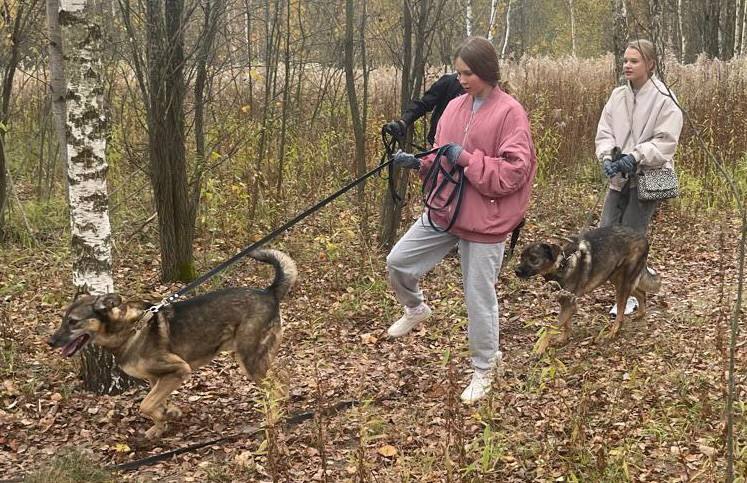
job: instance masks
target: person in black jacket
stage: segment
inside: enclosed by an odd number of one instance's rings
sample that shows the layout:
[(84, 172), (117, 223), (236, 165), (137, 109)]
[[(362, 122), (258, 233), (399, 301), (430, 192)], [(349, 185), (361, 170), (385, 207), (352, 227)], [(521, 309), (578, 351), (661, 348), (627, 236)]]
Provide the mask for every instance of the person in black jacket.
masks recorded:
[(428, 112), (432, 111), (430, 128), (427, 137), (428, 146), (433, 146), (438, 122), (446, 107), (451, 100), (464, 93), (456, 73), (443, 75), (427, 90), (421, 99), (412, 100), (405, 111), (402, 119), (392, 121), (384, 125), (384, 130), (399, 138), (404, 138), (409, 126)]

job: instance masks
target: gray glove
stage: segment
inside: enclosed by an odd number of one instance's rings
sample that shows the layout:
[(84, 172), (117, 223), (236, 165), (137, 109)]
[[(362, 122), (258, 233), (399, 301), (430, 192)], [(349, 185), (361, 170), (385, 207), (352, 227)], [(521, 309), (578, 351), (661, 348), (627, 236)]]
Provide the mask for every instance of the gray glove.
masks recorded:
[(413, 169), (419, 169), (421, 164), (419, 159), (412, 154), (401, 151), (403, 150), (398, 150), (394, 155), (392, 159), (393, 165), (397, 167)]
[(614, 161), (618, 171), (626, 174), (630, 174), (635, 172), (637, 164), (635, 157), (631, 154), (627, 154)]
[(444, 147), (442, 152), (447, 159), (451, 165), (454, 165), (459, 157), (463, 149), (461, 145), (454, 143), (449, 143)]
[(614, 176), (619, 171), (616, 163), (608, 158), (603, 161), (603, 171), (604, 175), (610, 178)]

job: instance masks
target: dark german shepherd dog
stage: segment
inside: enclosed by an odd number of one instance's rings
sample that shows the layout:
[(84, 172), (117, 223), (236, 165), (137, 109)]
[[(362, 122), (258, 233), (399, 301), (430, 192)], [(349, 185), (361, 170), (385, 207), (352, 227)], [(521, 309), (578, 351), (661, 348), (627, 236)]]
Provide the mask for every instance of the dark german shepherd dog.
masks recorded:
[(616, 290), (617, 314), (609, 336), (615, 336), (620, 329), (624, 318), (624, 307), (629, 296), (633, 294), (638, 300), (640, 306), (635, 318), (644, 317), (646, 309), (646, 293), (657, 293), (661, 284), (660, 277), (649, 272), (646, 267), (648, 251), (648, 243), (645, 235), (620, 225), (591, 230), (571, 239), (563, 247), (550, 243), (534, 243), (527, 246), (522, 252), (519, 264), (514, 273), (522, 279), (540, 274), (548, 281), (555, 281), (562, 289), (559, 298), (561, 305), (559, 317), (560, 332), (552, 342), (556, 344), (566, 344), (570, 334), (570, 320), (577, 309), (576, 298), (593, 290), (607, 281), (612, 282)]
[(98, 296), (87, 295), (79, 297), (67, 308), (60, 327), (49, 340), (51, 347), (61, 347), (63, 355), (71, 357), (90, 342), (101, 346), (112, 352), (123, 371), (134, 377), (147, 380), (152, 388), (142, 402), (139, 411), (155, 423), (146, 433), (148, 439), (158, 439), (167, 428), (167, 417), (174, 418), (181, 416), (181, 411), (167, 402), (168, 396), (187, 379), (191, 372), (208, 363), (221, 351), (233, 352), (243, 371), (255, 382), (259, 382), (266, 374), (278, 348), (282, 334), (282, 323), (279, 304), (294, 284), (297, 277), (296, 265), (288, 255), (275, 250), (260, 250), (250, 253), (252, 258), (275, 266), (274, 282), (267, 289), (229, 288), (212, 292), (166, 306), (149, 320), (142, 317), (151, 304), (139, 301), (124, 302), (120, 295), (112, 293)]

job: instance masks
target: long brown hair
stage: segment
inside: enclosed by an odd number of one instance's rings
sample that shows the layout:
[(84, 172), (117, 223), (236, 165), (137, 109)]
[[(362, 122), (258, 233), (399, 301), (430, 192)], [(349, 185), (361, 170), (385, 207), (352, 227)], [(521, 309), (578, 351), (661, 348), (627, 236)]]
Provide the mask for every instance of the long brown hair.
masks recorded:
[(484, 81), (494, 86), (498, 86), (505, 92), (510, 93), (512, 89), (509, 87), (508, 83), (501, 80), (499, 63), (497, 53), (491, 42), (485, 38), (477, 36), (470, 36), (461, 43), (454, 52), (453, 59), (460, 58), (470, 69), (477, 76)]

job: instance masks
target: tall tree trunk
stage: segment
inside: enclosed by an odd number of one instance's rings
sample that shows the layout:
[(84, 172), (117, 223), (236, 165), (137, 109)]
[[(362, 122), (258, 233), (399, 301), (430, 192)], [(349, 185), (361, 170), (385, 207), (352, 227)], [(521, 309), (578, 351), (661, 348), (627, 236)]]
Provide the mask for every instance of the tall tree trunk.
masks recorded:
[(624, 0), (612, 0), (613, 29), (613, 33), (612, 37), (613, 43), (612, 47), (614, 55), (614, 64), (615, 85), (619, 82), (622, 76), (623, 58), (626, 45), (628, 41), (629, 34), (626, 5)]
[[(649, 0), (649, 25), (650, 39), (654, 45), (657, 53), (657, 57), (661, 57), (664, 51), (664, 39), (662, 21), (662, 0)], [(659, 62), (656, 67), (661, 76), (665, 65), (664, 62)]]
[(742, 0), (742, 12), (741, 16), (742, 20), (740, 48), (739, 53), (743, 56), (747, 51), (747, 0)]
[(687, 51), (686, 35), (685, 31), (683, 27), (683, 15), (682, 4), (683, 0), (677, 0), (676, 12), (677, 16), (678, 28), (680, 44), (680, 57), (679, 59), (681, 63), (684, 63), (686, 59)]
[[(412, 34), (413, 20), (409, 0), (403, 0), (403, 21), (402, 70), (400, 86), (400, 106), (403, 114), (410, 99), (410, 85), (412, 50)], [(402, 206), (393, 199), (391, 195), (388, 193), (384, 195), (379, 234), (379, 245), (383, 248), (390, 248), (394, 244), (401, 215)], [(399, 197), (404, 200), (406, 198), (409, 175), (408, 170), (396, 168), (392, 172), (394, 189)]]
[(569, 8), (571, 36), (571, 44), (572, 56), (576, 57), (577, 54), (576, 45), (575, 16), (574, 0), (567, 0), (568, 8)]
[(704, 0), (704, 9), (703, 28), (704, 28), (703, 51), (711, 58), (719, 57), (719, 28), (720, 6), (720, 0)]
[(283, 97), (281, 115), (281, 128), (276, 183), (276, 195), (277, 199), (283, 199), (282, 190), (284, 178), (285, 159), (286, 155), (287, 129), (287, 125), (289, 110), (291, 85), (291, 67), (290, 36), (291, 0), (286, 0), (285, 11), (285, 30), (284, 53), (284, 68)]
[(159, 235), (161, 258), (161, 275), (163, 281), (190, 281), (196, 276), (193, 258), (194, 219), (196, 207), (191, 205), (188, 194), (184, 123), (184, 107), (185, 83), (183, 71), (184, 63), (184, 49), (183, 0), (146, 0), (146, 12), (148, 31), (148, 80), (150, 97), (149, 148), (151, 167), (151, 180), (159, 221)]
[(719, 25), (719, 57), (723, 60), (728, 60), (732, 58), (734, 54), (735, 24), (733, 19), (736, 17), (737, 7), (735, 0), (721, 0), (721, 5)]
[(505, 30), (502, 48), (501, 51), (501, 59), (505, 59), (509, 40), (510, 36), (510, 21), (512, 4), (512, 0), (508, 0), (505, 18)]
[(203, 0), (203, 30), (198, 42), (196, 64), (196, 72), (194, 88), (194, 129), (196, 154), (196, 160), (191, 195), (190, 206), (195, 208), (199, 206), (202, 173), (205, 169), (207, 152), (206, 151), (204, 114), (206, 89), (208, 77), (207, 73), (208, 63), (214, 45), (214, 41), (218, 28), (218, 20), (222, 16), (225, 6), (225, 0)]
[(465, 11), (465, 30), (467, 36), (471, 36), (473, 29), (473, 7), (472, 0), (466, 0)]
[(744, 15), (745, 3), (747, 3), (747, 0), (736, 0), (735, 16), (734, 29), (734, 43), (733, 52), (735, 56), (740, 55), (741, 50), (742, 38), (742, 19)]
[(491, 43), (495, 35), (497, 16), (497, 10), (498, 0), (490, 0), (490, 11), (488, 27), (487, 38)]
[[(108, 212), (108, 197), (106, 181), (107, 164), (105, 155), (107, 126), (103, 105), (103, 85), (101, 77), (102, 32), (93, 3), (64, 0), (58, 5), (55, 0), (48, 0), (47, 8), (50, 37), (50, 68), (53, 78), (53, 101), (56, 105), (58, 134), (67, 163), (67, 174), (71, 229), (71, 244), (73, 259), (73, 283), (79, 293), (103, 294), (113, 291), (111, 248), (111, 230)], [(118, 370), (111, 355), (96, 346), (89, 346), (82, 354), (81, 373), (85, 388), (100, 394), (116, 394), (132, 386), (135, 381)], [(65, 85), (65, 63), (70, 81)], [(63, 48), (62, 37), (67, 39), (68, 48)], [(60, 114), (65, 114), (63, 125)]]
[(2, 80), (0, 86), (0, 241), (4, 236), (5, 213), (8, 205), (9, 193), (9, 181), (5, 147), (6, 136), (10, 115), (11, 98), (16, 70), (22, 59), (24, 44), (30, 29), (35, 28), (36, 10), (36, 0), (19, 1), (11, 11), (6, 4), (2, 19), (5, 26), (5, 31), (8, 36), (9, 50), (2, 54), (0, 61)]
[[(346, 0), (346, 17), (345, 30), (344, 53), (345, 60), (344, 65), (347, 96), (351, 114), (355, 146), (355, 152), (354, 165), (356, 177), (362, 176), (365, 172), (365, 135), (363, 121), (361, 113), (355, 84), (354, 35), (355, 25), (354, 4), (353, 0)], [(364, 182), (357, 186), (357, 198), (359, 205), (359, 209), (363, 210), (363, 196), (365, 191)]]

